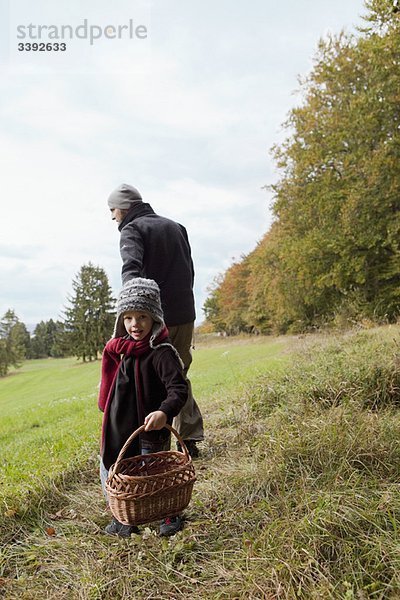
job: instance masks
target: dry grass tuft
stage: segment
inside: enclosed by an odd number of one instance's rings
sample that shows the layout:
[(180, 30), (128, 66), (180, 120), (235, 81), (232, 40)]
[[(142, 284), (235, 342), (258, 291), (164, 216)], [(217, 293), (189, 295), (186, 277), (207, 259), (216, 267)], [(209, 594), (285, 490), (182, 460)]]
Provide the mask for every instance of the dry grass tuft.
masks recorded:
[[(199, 598), (225, 600), (238, 599), (394, 599), (400, 597), (400, 477), (400, 421), (397, 385), (397, 345), (384, 330), (321, 343), (308, 349), (284, 374), (263, 378), (237, 396), (233, 405), (227, 410), (222, 389), (209, 400), (209, 428), (201, 460), (196, 462), (198, 479), (183, 531), (171, 539), (159, 539), (156, 526), (142, 528), (142, 534), (127, 541), (108, 537), (101, 533), (110, 516), (105, 512), (94, 458), (78, 476), (53, 489), (48, 489), (35, 509), (9, 521), (10, 531), (0, 564), (0, 585), (7, 599), (159, 599)], [(398, 339), (398, 330), (391, 330), (391, 336)]]

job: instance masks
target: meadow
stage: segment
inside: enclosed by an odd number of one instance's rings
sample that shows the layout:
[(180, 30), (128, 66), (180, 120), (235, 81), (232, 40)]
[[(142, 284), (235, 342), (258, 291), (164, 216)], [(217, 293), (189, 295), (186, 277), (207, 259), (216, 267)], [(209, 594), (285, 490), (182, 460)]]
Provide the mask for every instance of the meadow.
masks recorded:
[[(101, 419), (101, 415), (97, 408), (97, 394), (100, 375), (100, 362), (82, 363), (73, 358), (26, 361), (24, 366), (0, 381), (1, 422), (0, 427), (1, 467), (1, 482), (0, 497), (3, 504), (3, 512), (24, 510), (29, 504), (29, 496), (37, 499), (47, 482), (52, 482), (85, 464), (98, 446)], [(267, 342), (265, 338), (251, 342), (238, 339), (234, 343), (222, 344), (216, 339), (214, 348), (204, 345), (195, 351), (195, 363), (191, 379), (198, 396), (206, 398), (222, 388), (225, 393), (231, 393), (250, 378), (263, 372), (270, 366), (279, 364), (278, 354), (283, 342)]]
[(305, 598), (400, 598), (400, 494), (400, 412), (400, 326), (389, 326), (359, 332), (280, 338), (252, 337), (199, 339), (190, 375), (195, 395), (202, 408), (207, 432), (196, 467), (198, 479), (183, 531), (169, 540), (158, 538), (156, 526), (143, 527), (141, 535), (125, 540), (106, 537), (102, 531), (110, 516), (106, 513), (97, 477), (97, 459), (100, 418), (96, 405), (100, 363), (83, 364), (71, 359), (26, 362), (23, 368), (0, 381), (1, 515), (0, 594), (7, 598), (65, 598), (70, 599), (163, 598)]

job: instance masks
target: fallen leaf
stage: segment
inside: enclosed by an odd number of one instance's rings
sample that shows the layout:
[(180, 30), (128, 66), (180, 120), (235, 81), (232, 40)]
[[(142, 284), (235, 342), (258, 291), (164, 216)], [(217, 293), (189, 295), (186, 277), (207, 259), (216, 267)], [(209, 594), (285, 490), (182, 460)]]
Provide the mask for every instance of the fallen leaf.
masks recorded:
[(49, 518), (53, 520), (66, 519), (72, 519), (72, 520), (77, 518), (77, 513), (72, 509), (60, 509), (54, 514), (49, 514)]
[(54, 528), (53, 527), (49, 527), (45, 529), (47, 536), (55, 536), (56, 534), (56, 532)]

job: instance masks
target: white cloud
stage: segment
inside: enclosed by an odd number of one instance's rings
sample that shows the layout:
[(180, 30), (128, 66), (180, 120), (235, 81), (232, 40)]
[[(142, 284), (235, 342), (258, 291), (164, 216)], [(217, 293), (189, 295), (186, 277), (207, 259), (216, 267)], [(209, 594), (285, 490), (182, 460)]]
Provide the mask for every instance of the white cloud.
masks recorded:
[(1, 115), (6, 121), (6, 129), (20, 128), (22, 137), (24, 131), (28, 130), (30, 135), (40, 139), (60, 141), (65, 145), (72, 144), (76, 147), (86, 144), (88, 139), (93, 140), (100, 132), (102, 136), (111, 135), (113, 130), (116, 126), (116, 119), (112, 116), (96, 110), (74, 104), (69, 95), (67, 82), (52, 82), (50, 89), (44, 85), (34, 84), (21, 96), (9, 98), (9, 102), (2, 107)]
[(188, 230), (195, 260), (197, 310), (199, 319), (207, 288), (214, 276), (228, 267), (233, 259), (252, 250), (270, 224), (269, 197), (261, 187), (276, 177), (268, 149), (283, 136), (279, 126), (295, 101), (291, 93), (297, 86), (296, 75), (309, 69), (318, 38), (324, 31), (350, 24), (361, 10), (362, 0), (353, 3), (303, 0), (282, 5), (256, 0), (250, 5), (243, 0), (233, 4), (227, 0), (184, 3), (178, 0), (135, 2), (124, 0), (111, 5), (105, 0), (89, 1), (84, 8), (77, 0), (62, 5), (46, 0), (16, 0), (12, 4), (14, 25), (18, 18), (78, 23), (85, 17), (98, 23), (122, 23), (131, 17), (150, 23), (150, 37), (142, 45), (104, 40), (93, 46), (70, 45), (70, 55), (45, 57), (12, 54), (12, 63), (4, 66), (0, 80), (0, 114), (3, 134), (0, 141), (3, 208), (0, 224), (0, 314), (13, 307), (28, 322), (57, 317), (71, 289), (72, 279), (82, 264), (91, 261), (105, 268), (115, 292), (120, 281), (119, 233), (109, 217), (106, 200), (111, 190), (123, 181), (137, 186), (156, 212), (182, 222)]

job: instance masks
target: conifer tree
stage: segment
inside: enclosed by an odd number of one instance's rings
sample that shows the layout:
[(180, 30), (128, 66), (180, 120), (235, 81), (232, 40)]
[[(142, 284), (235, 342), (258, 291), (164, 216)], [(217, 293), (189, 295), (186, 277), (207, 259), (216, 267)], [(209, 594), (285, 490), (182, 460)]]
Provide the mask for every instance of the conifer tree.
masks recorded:
[(6, 375), (10, 366), (19, 367), (26, 356), (28, 351), (29, 344), (28, 340), (29, 334), (24, 324), (20, 322), (14, 311), (10, 308), (4, 315), (0, 322), (0, 376)]
[(71, 353), (68, 349), (66, 342), (67, 342), (64, 324), (60, 321), (55, 321), (51, 319), (47, 321), (42, 321), (36, 325), (31, 342), (31, 358), (39, 358), (52, 357), (57, 358), (70, 355)]
[(113, 309), (114, 301), (106, 273), (102, 268), (94, 266), (90, 261), (87, 265), (83, 265), (72, 284), (73, 293), (69, 300), (71, 306), (65, 309), (65, 327), (72, 353), (84, 361), (96, 360), (102, 351), (105, 344), (111, 336), (114, 320), (114, 314)]

